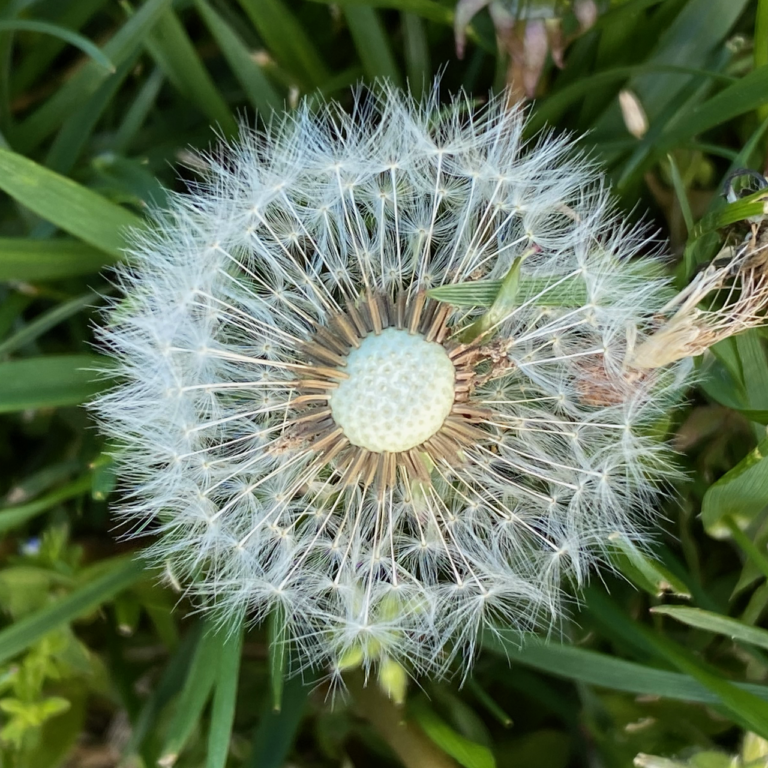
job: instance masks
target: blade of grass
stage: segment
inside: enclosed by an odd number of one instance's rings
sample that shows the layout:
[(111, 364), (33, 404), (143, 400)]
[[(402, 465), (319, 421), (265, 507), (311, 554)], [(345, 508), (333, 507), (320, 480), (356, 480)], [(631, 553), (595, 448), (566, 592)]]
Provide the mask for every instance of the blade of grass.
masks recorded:
[(100, 85), (87, 101), (64, 121), (47, 154), (44, 165), (51, 170), (66, 175), (75, 167), (77, 161), (105, 110), (110, 106), (128, 74), (133, 70), (141, 52), (137, 49), (122, 63), (114, 75)]
[[(63, 120), (84, 103), (106, 77), (110, 76), (103, 68), (91, 62), (85, 66), (74, 75), (50, 98), (26, 119), (14, 132), (14, 145), (22, 153), (28, 153), (36, 147), (61, 125)], [(128, 19), (102, 48), (103, 53), (117, 68), (140, 46), (171, 0), (147, 0), (134, 15)]]
[[(758, 0), (755, 22), (753, 43), (754, 49), (754, 67), (757, 69), (768, 64), (768, 0)], [(768, 116), (768, 105), (764, 105), (758, 108), (758, 119), (765, 120)]]
[(408, 86), (411, 92), (418, 100), (430, 86), (432, 75), (429, 47), (423, 23), (419, 16), (410, 12), (402, 12), (402, 26), (404, 41), (405, 64)]
[(226, 135), (234, 135), (237, 131), (237, 124), (228, 106), (201, 61), (191, 41), (177, 15), (170, 9), (163, 13), (146, 40), (146, 47), (172, 83), (182, 95), (196, 105), (214, 123), (218, 124)]
[(144, 82), (123, 118), (114, 138), (113, 148), (116, 152), (125, 153), (139, 130), (147, 119), (154, 106), (165, 78), (162, 68), (156, 67)]
[(157, 764), (165, 768), (173, 765), (190, 737), (202, 713), (213, 687), (217, 672), (217, 662), (222, 652), (222, 647), (226, 636), (223, 630), (218, 631), (215, 620), (206, 620), (203, 629), (203, 635), (197, 647), (176, 705), (175, 713)]
[(209, 734), (206, 768), (225, 768), (227, 760), (235, 711), (244, 630), (240, 627), (229, 635), (221, 647), (214, 693)]
[(724, 524), (730, 532), (734, 540), (755, 566), (768, 578), (768, 558), (754, 543), (738, 525), (731, 515), (722, 519)]
[(0, 413), (5, 413), (38, 408), (49, 408), (79, 404), (91, 398), (108, 384), (103, 379), (99, 380), (94, 370), (98, 368), (105, 369), (108, 363), (104, 357), (87, 354), (72, 354), (68, 355), (49, 355), (0, 363)]
[(22, 619), (0, 632), (0, 663), (4, 663), (24, 650), (61, 625), (72, 621), (92, 611), (122, 591), (128, 588), (143, 576), (143, 568), (140, 562), (131, 558), (120, 557), (104, 564), (105, 571), (95, 578), (66, 596)]
[(273, 710), (270, 697), (267, 698), (260, 722), (255, 732), (251, 752), (252, 758), (246, 767), (251, 768), (279, 768), (283, 766), (306, 708), (308, 696), (311, 689), (299, 676), (287, 680), (283, 694), (283, 705), (279, 713)]
[(88, 493), (91, 488), (91, 475), (86, 475), (58, 489), (43, 497), (24, 504), (0, 509), (0, 534), (4, 534), (65, 501)]
[(289, 71), (300, 77), (304, 84), (321, 87), (329, 77), (328, 71), (321, 57), (303, 28), (282, 0), (237, 0), (251, 20), (269, 50), (280, 63)]
[[(617, 658), (598, 652), (557, 643), (549, 643), (532, 636), (526, 636), (524, 641), (517, 631), (499, 629), (484, 633), (482, 641), (484, 647), (493, 652), (505, 655), (510, 663), (534, 668), (551, 675), (600, 687), (642, 695), (650, 695), (679, 700), (712, 704), (721, 704), (720, 696), (689, 675), (660, 670), (655, 668)], [(768, 686), (740, 683), (734, 686), (768, 702)]]
[(287, 658), (287, 651), (284, 615), (282, 609), (278, 606), (271, 613), (268, 620), (268, 644), (270, 683), (273, 711), (280, 713), (285, 681)]
[(232, 71), (246, 93), (252, 105), (267, 119), (271, 113), (282, 108), (283, 100), (274, 88), (269, 80), (239, 37), (206, 0), (196, 0), (196, 6), (202, 17), (218, 44)]
[(98, 295), (92, 291), (67, 302), (62, 303), (43, 313), (33, 321), (28, 324), (0, 344), (0, 357), (5, 355), (30, 343), (55, 326), (89, 306), (94, 306), (98, 299)]
[(669, 153), (667, 158), (670, 165), (671, 177), (677, 199), (686, 227), (686, 233), (690, 234), (694, 225), (694, 220), (689, 201), (687, 191), (678, 167), (673, 155)]
[(669, 616), (685, 624), (717, 634), (725, 635), (734, 640), (742, 641), (749, 644), (768, 649), (768, 631), (763, 629), (750, 626), (738, 620), (698, 608), (683, 606), (656, 606), (649, 608), (652, 613)]
[(92, 42), (83, 36), (73, 31), (57, 25), (45, 22), (25, 19), (16, 19), (12, 21), (0, 21), (0, 32), (17, 31), (34, 32), (57, 37), (80, 49), (84, 53), (93, 59), (95, 63), (110, 73), (114, 73), (117, 69), (107, 55)]
[(326, 4), (333, 3), (342, 7), (363, 6), (378, 8), (389, 8), (412, 13), (426, 19), (453, 26), (454, 14), (452, 10), (433, 0), (314, 0), (312, 1)]
[(364, 71), (369, 79), (387, 79), (395, 85), (401, 86), (401, 77), (387, 39), (385, 31), (375, 10), (364, 6), (346, 6), (343, 11), (359, 57), (362, 63)]
[(14, 152), (0, 149), (0, 189), (41, 217), (117, 259), (122, 256), (122, 250), (125, 246), (124, 232), (126, 228), (139, 226), (142, 222), (138, 217), (94, 192)]
[(70, 240), (37, 240), (18, 238), (0, 238), (0, 280), (41, 281), (94, 273), (113, 261), (104, 251), (93, 248), (81, 242)]
[(746, 457), (708, 488), (703, 498), (701, 517), (707, 532), (715, 538), (726, 538), (730, 529), (729, 519), (741, 525), (746, 525), (763, 510), (768, 502), (768, 436), (758, 444)]
[(638, 629), (662, 656), (687, 675), (696, 680), (717, 695), (733, 720), (747, 730), (753, 731), (764, 738), (768, 737), (768, 702), (749, 691), (737, 686), (721, 677), (702, 662), (698, 661), (690, 652), (667, 638), (650, 631), (638, 624)]

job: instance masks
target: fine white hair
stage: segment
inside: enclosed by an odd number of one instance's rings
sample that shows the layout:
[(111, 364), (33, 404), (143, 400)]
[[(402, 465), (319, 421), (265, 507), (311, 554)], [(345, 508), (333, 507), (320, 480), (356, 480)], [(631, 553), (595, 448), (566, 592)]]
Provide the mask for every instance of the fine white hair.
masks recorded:
[[(469, 668), (480, 629), (502, 625), (527, 630), (554, 626), (563, 614), (564, 590), (583, 583), (595, 565), (610, 564), (611, 536), (643, 546), (662, 485), (676, 473), (656, 425), (679, 397), (691, 365), (685, 360), (631, 377), (625, 371), (629, 337), (638, 345), (653, 331), (653, 317), (673, 295), (657, 250), (644, 228), (625, 223), (594, 164), (566, 137), (525, 138), (525, 115), (496, 98), (479, 108), (463, 95), (441, 105), (436, 88), (421, 102), (388, 86), (357, 93), (350, 115), (334, 103), (301, 106), (260, 131), (244, 129), (239, 140), (201, 157), (205, 178), (154, 215), (154, 227), (133, 234), (133, 245), (115, 278), (124, 295), (110, 306), (98, 333), (102, 348), (117, 361), (117, 384), (94, 404), (104, 432), (114, 442), (123, 494), (118, 511), (134, 532), (154, 535), (148, 554), (169, 569), (201, 606), (258, 621), (278, 609), (294, 650), (293, 665), (341, 670), (352, 657), (367, 670), (390, 658), (415, 674), (443, 674)], [(501, 280), (524, 252), (518, 293), (488, 336), (487, 355), (495, 354), (489, 375), (478, 377), (468, 397), (482, 435), (462, 448), (459, 462), (435, 462), (427, 484), (399, 479), (383, 493), (362, 483), (341, 483), (332, 461), (318, 461), (310, 445), (281, 440), (297, 404), (294, 368), (305, 363), (302, 347), (337, 314), (372, 292), (388, 296), (477, 281)], [(458, 332), (486, 310), (452, 304), (448, 324)]]

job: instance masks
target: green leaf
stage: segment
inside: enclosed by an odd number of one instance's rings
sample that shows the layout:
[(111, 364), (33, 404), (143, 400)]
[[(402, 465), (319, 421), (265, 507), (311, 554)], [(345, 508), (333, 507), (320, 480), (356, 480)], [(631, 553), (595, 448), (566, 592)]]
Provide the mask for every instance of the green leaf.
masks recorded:
[(105, 370), (108, 364), (107, 359), (96, 355), (49, 355), (0, 363), (0, 413), (4, 413), (37, 408), (48, 408), (79, 404), (91, 398), (106, 386), (106, 382), (99, 379), (95, 369)]
[(197, 724), (212, 690), (217, 674), (218, 663), (227, 634), (218, 626), (216, 621), (211, 619), (205, 622), (203, 629), (203, 635), (197, 646), (182, 689), (177, 702), (173, 719), (169, 728), (158, 765), (166, 768), (174, 764)]
[(680, 209), (686, 226), (686, 232), (690, 234), (694, 225), (694, 220), (688, 196), (688, 192), (673, 155), (670, 152), (667, 157), (670, 167), (672, 182)]
[[(520, 275), (519, 289), (519, 303), (529, 301), (540, 306), (577, 307), (583, 305), (587, 298), (586, 289), (583, 279), (575, 278), (568, 280), (562, 280), (551, 278), (534, 278)], [(428, 295), (436, 300), (445, 302), (457, 307), (490, 307), (498, 297), (502, 284), (502, 280), (479, 280), (470, 282), (451, 284), (428, 289)]]
[(43, 313), (0, 344), (0, 356), (4, 356), (17, 349), (21, 348), (30, 343), (55, 326), (90, 306), (94, 306), (98, 300), (97, 294), (89, 292), (81, 296), (58, 305)]
[(404, 53), (408, 87), (415, 98), (419, 99), (430, 86), (432, 74), (429, 46), (424, 25), (420, 17), (414, 13), (402, 12), (402, 25), (404, 41)]
[[(110, 74), (93, 62), (89, 62), (73, 76), (50, 98), (14, 131), (14, 145), (22, 152), (26, 153), (38, 146), (44, 139), (61, 126), (62, 122), (89, 98)], [(117, 68), (140, 47), (147, 35), (171, 0), (147, 0), (118, 30), (102, 49), (105, 55)]]
[(0, 632), (0, 663), (4, 663), (24, 650), (61, 625), (72, 621), (83, 615), (87, 614), (139, 580), (143, 575), (142, 564), (132, 558), (117, 558), (99, 565), (105, 572), (63, 598), (15, 623)]
[(698, 608), (683, 606), (655, 606), (650, 609), (652, 613), (667, 615), (685, 624), (714, 633), (725, 635), (734, 640), (742, 641), (749, 644), (768, 649), (768, 631), (748, 625), (738, 620)]
[(401, 85), (401, 78), (384, 29), (375, 10), (364, 6), (347, 6), (343, 10), (348, 26), (367, 77), (371, 79), (384, 78), (389, 80), (396, 85)]
[[(493, 652), (504, 655), (512, 665), (517, 664), (537, 669), (548, 674), (609, 689), (686, 701), (714, 704), (722, 703), (719, 695), (688, 675), (661, 670), (594, 651), (552, 642), (546, 642), (532, 635), (521, 636), (519, 632), (503, 629), (484, 632), (482, 640), (483, 646)], [(734, 686), (768, 702), (768, 686), (740, 683)]]
[(285, 632), (285, 620), (283, 611), (278, 605), (270, 615), (268, 621), (268, 644), (270, 679), (273, 711), (277, 712), (281, 710), (287, 662), (287, 648)]
[(364, 6), (395, 9), (412, 13), (427, 19), (449, 25), (453, 25), (454, 14), (452, 10), (433, 0), (314, 0), (312, 1), (328, 4), (332, 3), (343, 7)]
[(662, 133), (657, 145), (657, 151), (664, 151), (684, 141), (704, 132), (737, 116), (753, 110), (766, 103), (768, 87), (768, 64), (749, 73), (708, 100), (689, 109), (678, 113), (675, 120), (670, 123)]
[(745, 526), (768, 505), (768, 438), (765, 438), (734, 467), (709, 487), (703, 497), (701, 518), (707, 531), (714, 538), (725, 538), (730, 531), (724, 521), (729, 515), (741, 527)]
[(206, 768), (226, 768), (229, 746), (234, 719), (243, 639), (243, 626), (230, 630), (220, 649), (211, 717)]
[(206, 24), (215, 38), (231, 69), (246, 93), (252, 105), (267, 119), (271, 113), (282, 108), (283, 100), (274, 88), (269, 80), (239, 37), (212, 7), (206, 0), (196, 0), (196, 6)]
[(690, 598), (691, 594), (687, 586), (657, 561), (652, 559), (639, 550), (635, 544), (621, 534), (613, 534), (609, 538), (619, 551), (617, 557), (612, 558), (621, 572), (641, 589), (656, 597), (666, 594), (670, 594), (683, 598)]
[(213, 81), (203, 65), (192, 43), (180, 21), (172, 10), (164, 12), (152, 30), (146, 41), (146, 47), (168, 78), (183, 96), (195, 104), (213, 122), (220, 126), (226, 135), (234, 135), (237, 131), (237, 125), (227, 104), (220, 94)]
[(327, 69), (310, 38), (282, 0), (237, 0), (249, 17), (270, 51), (285, 68), (299, 76), (307, 83), (317, 87), (322, 86), (329, 77)]
[(20, 203), (57, 226), (117, 259), (122, 257), (125, 244), (125, 232), (127, 228), (140, 226), (141, 220), (133, 214), (71, 180), (51, 171), (24, 157), (11, 151), (0, 149), (0, 188)]
[(726, 680), (699, 661), (685, 649), (668, 639), (652, 632), (639, 625), (638, 630), (663, 658), (675, 665), (683, 672), (698, 681), (718, 696), (734, 720), (745, 729), (753, 731), (764, 738), (768, 737), (768, 702), (753, 693)]
[(539, 131), (548, 123), (555, 122), (568, 107), (579, 102), (586, 96), (612, 83), (621, 83), (633, 77), (655, 73), (661, 73), (685, 75), (694, 75), (733, 83), (736, 78), (719, 72), (686, 66), (650, 62), (645, 64), (617, 67), (590, 74), (557, 90), (543, 98), (540, 104), (536, 104), (531, 120), (526, 127), (527, 133), (533, 134)]
[(306, 708), (310, 685), (299, 677), (287, 679), (283, 693), (283, 702), (280, 712), (275, 712), (268, 696), (253, 742), (251, 751), (252, 757), (247, 768), (279, 768), (283, 766)]
[(0, 32), (13, 31), (21, 31), (36, 32), (57, 37), (79, 48), (99, 65), (109, 72), (114, 73), (116, 68), (105, 53), (89, 40), (76, 32), (54, 24), (38, 21), (22, 19), (15, 19), (11, 21), (0, 21)]
[(463, 343), (470, 343), (479, 337), (496, 328), (513, 312), (514, 308), (521, 303), (518, 297), (520, 285), (520, 271), (524, 260), (536, 249), (530, 249), (517, 257), (501, 282), (499, 290), (488, 311), (473, 322), (461, 332), (460, 339)]
[(472, 741), (458, 733), (433, 712), (429, 707), (420, 702), (418, 705), (410, 705), (409, 714), (418, 724), (430, 739), (465, 768), (495, 768), (496, 763), (492, 753), (487, 747)]
[(0, 509), (0, 534), (5, 534), (10, 530), (23, 524), (64, 501), (83, 495), (91, 489), (91, 477), (87, 475), (58, 489), (43, 497), (29, 503)]
[(0, 280), (41, 281), (95, 273), (115, 260), (102, 250), (94, 248), (79, 241), (59, 239), (47, 240), (38, 240), (18, 238), (0, 238)]
[(768, 558), (765, 553), (764, 547), (758, 547), (746, 534), (731, 516), (726, 516), (722, 521), (729, 531), (733, 539), (746, 555), (753, 565), (768, 578)]

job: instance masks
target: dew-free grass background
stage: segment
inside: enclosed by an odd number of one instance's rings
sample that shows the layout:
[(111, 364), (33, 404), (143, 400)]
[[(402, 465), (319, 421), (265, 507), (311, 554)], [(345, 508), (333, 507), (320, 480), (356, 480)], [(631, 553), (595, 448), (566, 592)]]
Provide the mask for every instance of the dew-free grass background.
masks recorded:
[[(398, 765), (393, 754), (355, 707), (326, 699), (324, 689), (281, 678), (282, 658), (268, 654), (270, 627), (226, 639), (210, 634), (169, 582), (143, 571), (113, 531), (108, 506), (115, 482), (103, 442), (79, 405), (94, 393), (90, 321), (110, 285), (99, 270), (120, 258), (125, 227), (140, 222), (148, 203), (162, 203), (166, 189), (182, 189), (190, 149), (236, 133), (237, 125), (321, 92), (349, 104), (351, 85), (383, 76), (418, 91), (440, 70), (445, 93), (462, 87), (479, 98), (503, 85), (506, 70), (486, 11), (474, 20), (464, 61), (454, 55), (451, 0), (339, 0), (0, 0), (0, 481), (0, 765), (18, 768), (152, 766), (176, 753), (183, 768), (254, 768)], [(486, 639), (471, 680), (461, 689), (449, 682), (412, 686), (404, 717), (427, 733), (452, 760), (469, 768), (625, 767), (642, 753), (718, 768), (738, 753), (743, 764), (767, 765), (760, 736), (768, 738), (768, 631), (760, 629), (768, 604), (768, 437), (768, 368), (762, 331), (722, 344), (701, 363), (701, 384), (668, 427), (689, 477), (667, 504), (657, 537), (658, 565), (617, 541), (616, 561), (626, 578), (595, 579), (561, 636), (519, 647), (514, 636)], [(630, 217), (645, 210), (670, 241), (680, 281), (716, 253), (723, 238), (739, 239), (762, 203), (725, 206), (722, 181), (733, 168), (765, 170), (768, 139), (768, 1), (759, 0), (596, 0), (602, 12), (596, 26), (569, 46), (562, 71), (547, 63), (531, 113), (534, 126), (588, 133), (581, 143), (603, 162)], [(638, 140), (625, 127), (617, 98), (621, 88), (636, 94), (648, 115), (649, 130)]]

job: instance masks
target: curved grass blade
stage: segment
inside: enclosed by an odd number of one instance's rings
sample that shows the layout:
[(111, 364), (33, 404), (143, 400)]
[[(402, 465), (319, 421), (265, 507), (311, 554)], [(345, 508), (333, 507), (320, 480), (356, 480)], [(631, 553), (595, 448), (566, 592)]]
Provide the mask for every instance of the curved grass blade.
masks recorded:
[(243, 42), (224, 20), (206, 0), (196, 0), (196, 6), (202, 17), (218, 44), (231, 69), (246, 93), (252, 105), (267, 119), (273, 112), (282, 108), (284, 101), (274, 88), (268, 78), (253, 58)]
[(0, 189), (41, 217), (117, 259), (121, 258), (126, 244), (124, 234), (127, 228), (140, 226), (142, 221), (138, 217), (94, 192), (14, 152), (0, 149)]
[(384, 78), (399, 86), (401, 85), (401, 76), (379, 17), (373, 8), (362, 6), (346, 6), (343, 11), (358, 54), (367, 77), (371, 79)]
[(120, 557), (106, 563), (100, 563), (101, 569), (106, 571), (65, 597), (15, 623), (0, 632), (0, 663), (4, 663), (61, 625), (72, 621), (85, 614), (89, 613), (138, 581), (143, 575), (143, 568), (140, 562), (131, 558)]
[(191, 735), (200, 717), (213, 688), (218, 666), (217, 662), (222, 651), (222, 645), (226, 635), (213, 620), (207, 620), (204, 625), (202, 637), (196, 648), (185, 682), (177, 702), (175, 712), (158, 764), (163, 768), (167, 768), (175, 764), (181, 751)]
[(234, 719), (244, 631), (240, 626), (228, 635), (220, 649), (217, 676), (214, 692), (209, 735), (206, 768), (225, 768), (227, 760), (230, 740)]
[(98, 300), (98, 295), (90, 290), (89, 292), (81, 296), (58, 305), (45, 312), (0, 344), (0, 356), (4, 356), (30, 343), (55, 326), (78, 313), (87, 307), (95, 305)]
[[(482, 641), (484, 647), (493, 652), (505, 655), (510, 663), (530, 667), (555, 676), (600, 687), (642, 695), (650, 695), (679, 700), (712, 704), (722, 704), (720, 696), (689, 675), (666, 671), (617, 658), (598, 652), (557, 643), (549, 643), (528, 634), (524, 638), (514, 630), (496, 629), (484, 633)], [(768, 686), (743, 683), (735, 683), (734, 687), (768, 703)]]
[(214, 123), (218, 124), (226, 135), (234, 135), (237, 131), (237, 124), (228, 106), (201, 61), (191, 41), (177, 15), (171, 9), (163, 13), (147, 38), (146, 46), (152, 56), (179, 92), (193, 103)]
[(38, 240), (22, 238), (0, 238), (0, 280), (41, 281), (95, 273), (113, 261), (103, 250), (94, 248), (78, 241), (60, 239)]
[(43, 497), (24, 504), (0, 509), (0, 534), (4, 534), (65, 501), (88, 493), (91, 488), (92, 479), (89, 474), (58, 489)]
[(768, 649), (768, 630), (762, 629), (748, 625), (739, 620), (701, 609), (684, 606), (656, 606), (649, 608), (652, 613), (669, 616), (685, 624), (717, 634), (725, 635), (734, 640), (742, 641), (749, 644)]
[[(61, 125), (63, 120), (87, 100), (109, 74), (101, 67), (90, 62), (79, 71), (14, 131), (15, 147), (25, 153), (30, 151), (36, 147)], [(137, 49), (141, 47), (143, 41), (171, 0), (147, 0), (119, 29), (103, 47), (103, 52), (117, 68)]]
[(105, 369), (108, 364), (105, 358), (95, 355), (74, 355), (42, 356), (0, 363), (0, 414), (38, 408), (49, 408), (79, 404), (94, 396), (108, 384), (93, 371), (97, 369)]
[(0, 32), (21, 31), (36, 32), (57, 37), (71, 44), (93, 59), (96, 63), (110, 73), (114, 73), (117, 69), (107, 55), (92, 42), (83, 36), (73, 31), (57, 25), (40, 21), (21, 19), (16, 19), (12, 21), (0, 21)]

